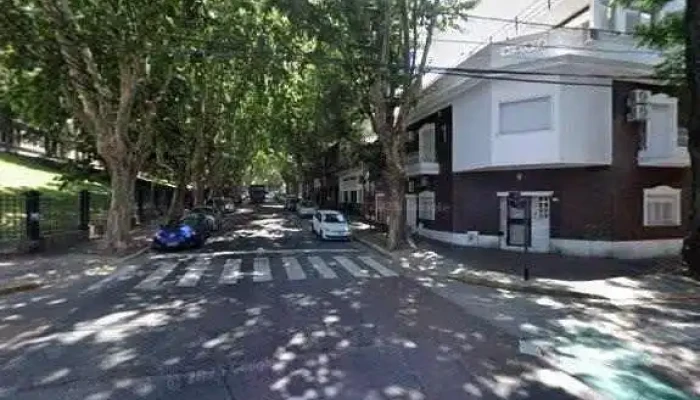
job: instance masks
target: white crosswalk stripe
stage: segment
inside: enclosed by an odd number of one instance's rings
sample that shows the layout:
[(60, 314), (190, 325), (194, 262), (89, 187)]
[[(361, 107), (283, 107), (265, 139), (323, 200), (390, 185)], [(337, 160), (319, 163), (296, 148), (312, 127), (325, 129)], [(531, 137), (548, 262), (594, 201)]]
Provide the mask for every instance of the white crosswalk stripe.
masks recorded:
[(223, 267), (223, 271), (219, 280), (219, 283), (224, 285), (237, 283), (240, 278), (244, 275), (240, 270), (242, 261), (241, 259), (228, 259)]
[(355, 277), (365, 278), (370, 276), (367, 270), (362, 269), (355, 263), (347, 257), (343, 256), (335, 256), (334, 259), (345, 269), (352, 275)]
[(322, 278), (327, 279), (332, 279), (337, 278), (337, 274), (325, 263), (321, 257), (316, 256), (312, 256), (308, 258), (312, 265), (315, 270), (318, 271)]
[(306, 278), (306, 276), (299, 262), (295, 257), (285, 257), (281, 260), (286, 271), (287, 275), (290, 280), (302, 280)]
[(385, 277), (395, 277), (399, 275), (392, 270), (386, 267), (371, 257), (367, 256), (360, 256), (359, 259), (367, 265), (377, 271), (381, 275)]
[(253, 278), (254, 282), (263, 282), (272, 280), (272, 275), (271, 273), (269, 259), (267, 258), (261, 258), (259, 257), (254, 259), (254, 267)]
[(199, 259), (188, 267), (187, 271), (178, 282), (177, 285), (179, 287), (193, 287), (197, 285), (203, 274), (207, 268), (211, 260), (209, 259)]
[(168, 262), (162, 262), (158, 263), (159, 266), (156, 271), (151, 274), (139, 284), (135, 287), (138, 289), (149, 290), (157, 289), (162, 280), (166, 278), (176, 267), (177, 263), (173, 261)]
[[(273, 280), (272, 269), (282, 267), (284, 274), (274, 275), (278, 280), (301, 281), (311, 279), (339, 279), (338, 269), (342, 268), (355, 278), (372, 278), (395, 277), (400, 275), (370, 256), (354, 256), (338, 255), (331, 257), (316, 255), (302, 257), (257, 257), (253, 259), (253, 271), (243, 271), (244, 258), (233, 258), (224, 260), (206, 257), (194, 258), (190, 257), (179, 260), (167, 260), (159, 261), (156, 265), (156, 269), (135, 287), (141, 290), (153, 290), (164, 287), (164, 282), (177, 268), (180, 262), (185, 265), (184, 274), (173, 279), (177, 287), (186, 288), (195, 287), (210, 279), (206, 273), (214, 265), (221, 266), (220, 275), (212, 277), (213, 284), (224, 285), (236, 285), (246, 281), (261, 282), (268, 282)], [(307, 275), (304, 268), (313, 268), (318, 274)], [(129, 270), (131, 274), (125, 272), (125, 276), (135, 276), (135, 271)], [(303, 263), (308, 266), (302, 268)]]

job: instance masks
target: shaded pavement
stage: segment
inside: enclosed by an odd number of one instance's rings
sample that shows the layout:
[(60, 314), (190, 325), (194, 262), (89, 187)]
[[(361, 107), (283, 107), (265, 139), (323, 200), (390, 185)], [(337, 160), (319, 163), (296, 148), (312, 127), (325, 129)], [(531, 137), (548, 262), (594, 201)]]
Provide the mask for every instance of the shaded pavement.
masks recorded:
[[(671, 302), (655, 301), (667, 293), (698, 294), (698, 285), (681, 276), (659, 273), (646, 274), (636, 270), (627, 276), (620, 270), (597, 274), (607, 279), (576, 280), (582, 273), (569, 280), (548, 280), (573, 290), (598, 294), (608, 299), (603, 301), (551, 296), (464, 284), (452, 278), (470, 271), (475, 274), (492, 273), (498, 279), (518, 280), (517, 275), (489, 271), (489, 265), (510, 260), (510, 264), (501, 264), (501, 271), (508, 269), (516, 270), (518, 258), (511, 253), (488, 251), (479, 253), (480, 258), (493, 253), (484, 266), (469, 256), (474, 254), (473, 249), (464, 249), (465, 257), (453, 257), (460, 249), (451, 247), (451, 252), (440, 251), (439, 247), (419, 242), (418, 249), (405, 249), (394, 253), (394, 265), (404, 273), (435, 293), (461, 306), (468, 315), (481, 318), (520, 338), (544, 359), (582, 380), (610, 398), (624, 400), (661, 399), (684, 400), (700, 398), (700, 386), (696, 378), (700, 375), (700, 302), (692, 298)], [(558, 273), (562, 276), (578, 262), (593, 265), (600, 260), (600, 270), (616, 260), (578, 259), (553, 255), (535, 255), (529, 260), (550, 258), (561, 260)]]
[[(109, 283), (88, 295), (65, 299), (71, 308), (55, 316), (49, 329), (20, 337), (0, 345), (0, 398), (23, 399), (349, 399), (560, 399), (591, 398), (580, 383), (533, 356), (520, 354), (517, 337), (479, 316), (465, 314), (462, 309), (412, 279), (397, 276), (380, 279), (319, 279), (255, 282), (249, 278), (230, 286), (216, 285), (214, 278), (205, 274), (199, 285), (192, 287), (165, 286), (158, 290), (140, 290), (135, 286), (144, 276), (139, 274)], [(306, 251), (363, 251), (351, 243), (320, 243), (297, 221), (279, 217), (277, 209), (263, 209), (191, 256), (196, 258), (219, 252), (250, 251), (257, 257), (274, 257), (270, 250)], [(0, 318), (5, 324), (23, 316), (29, 306), (27, 297), (11, 296), (0, 307)], [(153, 254), (138, 259), (138, 268), (150, 273), (154, 267)], [(178, 277), (192, 271), (176, 269)]]

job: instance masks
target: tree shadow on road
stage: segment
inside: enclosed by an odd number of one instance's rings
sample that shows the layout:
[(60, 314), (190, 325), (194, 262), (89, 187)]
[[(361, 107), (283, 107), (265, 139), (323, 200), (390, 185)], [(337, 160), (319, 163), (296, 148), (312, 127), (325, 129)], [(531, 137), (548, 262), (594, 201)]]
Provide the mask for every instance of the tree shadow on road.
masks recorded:
[(115, 287), (100, 293), (99, 304), (88, 301), (71, 314), (59, 319), (49, 330), (16, 341), (0, 350), (0, 397), (16, 399), (53, 398), (71, 399), (192, 398), (281, 399), (440, 399), (463, 398), (486, 399), (579, 399), (563, 376), (531, 356), (519, 355), (516, 339), (483, 320), (466, 316), (460, 309), (406, 278), (390, 278), (333, 283), (321, 287), (302, 283), (285, 285), (244, 283), (237, 287), (209, 292), (173, 288), (157, 292)]

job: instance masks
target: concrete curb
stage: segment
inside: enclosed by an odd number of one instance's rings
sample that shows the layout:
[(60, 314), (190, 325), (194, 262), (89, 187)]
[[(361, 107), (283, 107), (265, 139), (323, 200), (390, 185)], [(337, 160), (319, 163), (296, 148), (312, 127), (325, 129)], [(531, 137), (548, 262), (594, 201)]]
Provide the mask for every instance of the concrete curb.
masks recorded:
[[(468, 284), (500, 289), (508, 290), (525, 293), (544, 295), (560, 297), (586, 299), (603, 300), (610, 300), (609, 298), (593, 294), (569, 290), (564, 288), (560, 288), (541, 286), (536, 286), (531, 283), (519, 282), (505, 282), (480, 276), (465, 274), (452, 276), (446, 276), (446, 278)], [(372, 242), (367, 239), (357, 235), (353, 235), (356, 241), (389, 258), (395, 261), (399, 259), (397, 255)]]
[(35, 281), (22, 281), (0, 286), (0, 296), (21, 292), (29, 291), (41, 288), (43, 285), (42, 281), (37, 280)]
[(356, 241), (365, 246), (370, 248), (386, 257), (396, 261), (399, 259), (396, 255), (380, 246), (354, 233), (352, 237), (354, 241)]
[(520, 292), (524, 293), (553, 296), (554, 297), (560, 297), (584, 299), (605, 300), (611, 300), (610, 298), (594, 294), (569, 290), (568, 289), (543, 286), (538, 286), (531, 284), (516, 282), (505, 282), (478, 276), (472, 276), (468, 274), (464, 274), (447, 277), (450, 279), (459, 281), (468, 284)]
[(142, 248), (138, 250), (133, 253), (118, 259), (113, 262), (116, 264), (120, 264), (128, 261), (141, 255), (145, 253), (150, 249), (150, 244), (149, 246), (145, 246)]
[[(483, 276), (478, 272), (473, 272), (450, 276), (445, 276), (445, 278), (467, 284), (498, 289), (508, 290), (516, 292), (564, 298), (592, 300), (608, 302), (613, 303), (615, 299), (601, 295), (547, 285), (533, 281), (518, 281), (516, 277), (506, 276), (507, 281), (493, 279)], [(630, 299), (635, 303), (647, 303), (651, 304), (668, 303), (680, 303), (700, 300), (700, 295), (692, 294), (668, 294), (670, 295), (661, 296), (654, 298)], [(399, 261), (399, 257), (395, 254), (359, 235), (354, 235), (354, 240), (392, 260)]]

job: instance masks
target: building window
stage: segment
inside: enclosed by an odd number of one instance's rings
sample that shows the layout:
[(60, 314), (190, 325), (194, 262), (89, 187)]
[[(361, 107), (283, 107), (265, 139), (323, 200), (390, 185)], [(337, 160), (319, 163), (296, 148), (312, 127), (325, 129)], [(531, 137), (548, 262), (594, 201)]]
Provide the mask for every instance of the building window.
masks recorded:
[(550, 198), (545, 196), (534, 197), (534, 212), (533, 219), (545, 219), (550, 217)]
[(672, 188), (667, 186), (659, 186), (654, 188), (644, 189), (644, 226), (681, 226), (681, 189)]
[(415, 182), (413, 180), (409, 180), (408, 183), (408, 193), (414, 193), (415, 189)]
[(549, 130), (552, 126), (552, 111), (551, 96), (546, 96), (532, 99), (510, 102), (503, 102), (499, 104), (499, 132), (503, 134)]
[(435, 124), (431, 123), (420, 128), (419, 133), (419, 152), (420, 162), (435, 162), (435, 149), (436, 145), (435, 130)]
[(600, 2), (603, 12), (603, 24), (602, 28), (608, 30), (617, 31), (617, 24), (616, 17), (617, 11), (616, 7), (611, 3), (613, 1), (603, 0)]
[(671, 150), (670, 146), (675, 146), (682, 143), (681, 135), (683, 135), (682, 129), (679, 129), (678, 122), (677, 99), (663, 94), (658, 94), (650, 97), (648, 108), (648, 116), (644, 125), (645, 133), (643, 139), (644, 145), (641, 147), (645, 150), (658, 151), (667, 151)]
[(358, 203), (358, 192), (355, 190), (354, 190), (350, 192), (351, 197), (350, 200), (351, 203), (354, 204)]
[(435, 196), (434, 192), (424, 191), (419, 194), (418, 209), (418, 215), (419, 219), (424, 220), (435, 220)]

